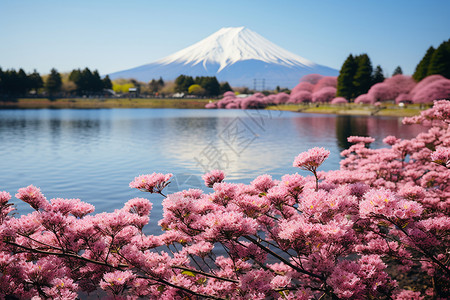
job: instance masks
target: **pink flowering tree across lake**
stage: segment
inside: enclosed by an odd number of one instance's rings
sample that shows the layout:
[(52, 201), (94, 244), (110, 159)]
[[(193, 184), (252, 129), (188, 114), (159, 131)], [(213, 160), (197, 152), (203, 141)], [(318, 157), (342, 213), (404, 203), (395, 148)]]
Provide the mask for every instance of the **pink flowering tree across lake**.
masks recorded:
[(344, 158), (338, 171), (320, 172), (320, 166), (329, 156), (329, 150), (317, 147), (298, 155), (292, 164), (311, 175), (285, 174), (278, 180), (266, 174), (258, 176), (250, 184), (228, 183), (222, 170), (214, 170), (204, 175), (203, 179), (210, 190), (191, 189), (165, 195), (164, 191), (173, 175), (156, 173), (138, 176), (130, 183), (131, 187), (147, 193), (162, 195), (163, 218), (158, 222), (163, 234), (144, 234), (143, 229), (149, 221), (152, 205), (149, 200), (139, 197), (127, 201), (122, 208), (110, 213), (94, 213), (94, 207), (77, 199), (47, 199), (38, 188), (31, 186), (20, 189), (15, 197), (29, 204), (35, 212), (25, 215), (14, 214), (9, 192), (0, 192), (0, 297), (11, 299), (77, 299), (81, 293), (105, 293), (112, 299), (421, 299), (448, 299), (450, 295), (450, 168), (450, 101), (441, 100), (419, 116), (405, 119), (404, 123), (423, 123), (431, 128), (408, 141), (389, 136), (384, 139), (388, 147), (379, 149), (369, 148), (374, 138), (353, 136), (348, 139), (354, 145), (342, 152)]

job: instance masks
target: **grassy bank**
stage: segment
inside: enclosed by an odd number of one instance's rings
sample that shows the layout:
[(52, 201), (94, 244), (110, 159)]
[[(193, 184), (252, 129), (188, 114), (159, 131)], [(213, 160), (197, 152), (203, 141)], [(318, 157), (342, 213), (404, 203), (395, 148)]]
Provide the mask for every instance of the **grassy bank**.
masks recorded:
[(417, 104), (413, 104), (402, 107), (393, 104), (389, 105), (385, 105), (378, 107), (371, 105), (362, 105), (350, 103), (345, 105), (327, 105), (327, 104), (316, 106), (317, 105), (299, 104), (291, 104), (274, 106), (268, 107), (268, 109), (309, 113), (333, 114), (342, 115), (356, 115), (379, 116), (389, 116), (404, 117), (418, 115), (423, 110), (429, 107), (429, 106), (424, 107)]
[(88, 98), (58, 99), (52, 101), (45, 98), (28, 98), (26, 99), (18, 99), (14, 101), (0, 101), (0, 108), (81, 108), (85, 109), (92, 108), (197, 108), (203, 108), (211, 99), (181, 99), (167, 98), (163, 99), (135, 98), (108, 98), (100, 99), (96, 98), (92, 99)]

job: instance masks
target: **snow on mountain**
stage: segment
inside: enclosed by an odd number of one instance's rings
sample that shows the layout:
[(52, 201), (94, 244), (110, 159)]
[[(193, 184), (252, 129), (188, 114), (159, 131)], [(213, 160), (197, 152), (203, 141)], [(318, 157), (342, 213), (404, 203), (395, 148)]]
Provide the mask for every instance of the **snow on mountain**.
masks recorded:
[(165, 80), (172, 80), (182, 74), (192, 76), (216, 76), (219, 81), (227, 81), (233, 86), (246, 86), (257, 89), (256, 82), (259, 88), (273, 88), (278, 86), (291, 88), (296, 85), (301, 77), (308, 74), (316, 73), (328, 76), (337, 76), (338, 71), (312, 62), (288, 51), (274, 44), (258, 34), (244, 27), (223, 28), (195, 44), (150, 64), (110, 74), (110, 78), (134, 78), (141, 81), (147, 81), (161, 77)]
[(277, 64), (290, 67), (293, 66), (310, 67), (315, 64), (301, 57), (287, 51), (269, 41), (258, 34), (244, 27), (231, 27), (229, 28), (223, 28), (201, 41), (174, 54), (160, 60), (156, 63), (167, 64), (178, 62), (194, 65), (201, 63), (205, 66), (208, 64), (219, 64), (218, 73), (226, 67), (239, 61), (250, 60), (259, 60), (268, 63)]

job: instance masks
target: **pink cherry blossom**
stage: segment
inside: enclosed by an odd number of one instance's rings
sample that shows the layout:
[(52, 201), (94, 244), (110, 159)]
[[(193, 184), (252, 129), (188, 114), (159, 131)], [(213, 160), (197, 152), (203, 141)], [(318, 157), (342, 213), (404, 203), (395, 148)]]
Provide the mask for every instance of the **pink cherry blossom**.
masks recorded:
[(142, 217), (143, 216), (147, 216), (149, 215), (152, 208), (152, 204), (149, 200), (142, 198), (134, 198), (125, 203), (123, 210), (127, 212), (134, 213)]
[(202, 178), (204, 181), (206, 186), (212, 188), (214, 184), (215, 183), (219, 183), (223, 181), (225, 177), (225, 173), (221, 170), (213, 170), (203, 175)]
[(0, 205), (4, 205), (11, 199), (11, 195), (7, 192), (3, 191), (0, 191)]
[(298, 167), (302, 169), (307, 170), (317, 169), (328, 157), (330, 153), (330, 151), (326, 150), (323, 148), (315, 147), (306, 152), (304, 152), (298, 155), (295, 159), (293, 165), (294, 167)]
[(116, 272), (107, 273), (104, 275), (102, 280), (100, 283), (100, 287), (104, 290), (113, 294), (113, 295), (117, 295), (121, 293), (124, 289), (126, 289), (128, 284), (135, 278), (135, 275), (130, 271), (114, 271)]
[(369, 94), (363, 94), (356, 97), (356, 98), (354, 102), (357, 104), (372, 104), (376, 102), (376, 100), (373, 95)]
[(435, 152), (434, 151), (431, 155), (431, 160), (437, 164), (445, 166), (446, 168), (450, 168), (450, 147), (438, 147)]
[(306, 91), (307, 92), (312, 93), (314, 88), (314, 85), (309, 82), (304, 81), (302, 82), (301, 82), (296, 86), (292, 89), (291, 94), (293, 95), (298, 93), (302, 91)]
[(142, 175), (136, 178), (128, 185), (132, 188), (136, 188), (142, 191), (153, 193), (161, 193), (164, 188), (170, 183), (169, 181), (172, 176), (172, 174), (153, 173), (149, 175)]
[(331, 104), (347, 104), (349, 101), (343, 97), (335, 97), (337, 98), (333, 98), (331, 101)]
[(47, 200), (40, 191), (40, 189), (33, 186), (34, 185), (27, 186), (29, 187), (19, 189), (17, 194), (15, 196), (19, 199), (27, 203), (33, 208), (36, 210), (43, 209), (47, 207), (48, 206), (48, 202)]
[(332, 101), (336, 96), (336, 89), (335, 87), (327, 86), (328, 87), (324, 87), (319, 90), (315, 91), (312, 95), (312, 102), (318, 103), (316, 102), (324, 103), (328, 103)]
[(369, 144), (375, 141), (375, 139), (371, 137), (352, 136), (351, 136), (347, 138), (348, 142), (353, 143), (358, 143)]
[(292, 93), (288, 102), (288, 103), (292, 103), (296, 104), (303, 103), (312, 102), (312, 93), (309, 91), (304, 90), (300, 90), (300, 91), (294, 93), (294, 92)]

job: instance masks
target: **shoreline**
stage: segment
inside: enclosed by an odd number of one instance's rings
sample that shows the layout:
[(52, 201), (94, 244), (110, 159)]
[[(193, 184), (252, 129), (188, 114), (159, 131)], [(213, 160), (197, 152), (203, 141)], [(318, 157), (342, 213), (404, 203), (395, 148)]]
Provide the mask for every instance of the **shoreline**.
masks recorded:
[(419, 115), (421, 111), (427, 109), (428, 105), (422, 107), (419, 105), (413, 104), (402, 107), (392, 104), (387, 104), (380, 107), (369, 105), (361, 105), (350, 103), (351, 104), (339, 105), (322, 105), (318, 106), (314, 105), (282, 105), (269, 107), (266, 109), (289, 111), (301, 113), (330, 114), (348, 116), (374, 116), (397, 117), (409, 117)]
[[(13, 101), (0, 101), (0, 109), (89, 109), (112, 108), (168, 108), (191, 109), (205, 109), (205, 105), (214, 100), (210, 99), (161, 98), (64, 98), (52, 100), (44, 98), (21, 98)], [(413, 104), (400, 107), (394, 104), (385, 104), (380, 107), (369, 105), (359, 105), (351, 103), (350, 104), (340, 105), (289, 104), (269, 106), (265, 109), (272, 110), (278, 110), (305, 113), (327, 114), (357, 116), (378, 116), (401, 117), (407, 117), (417, 115), (430, 105), (423, 105)]]

